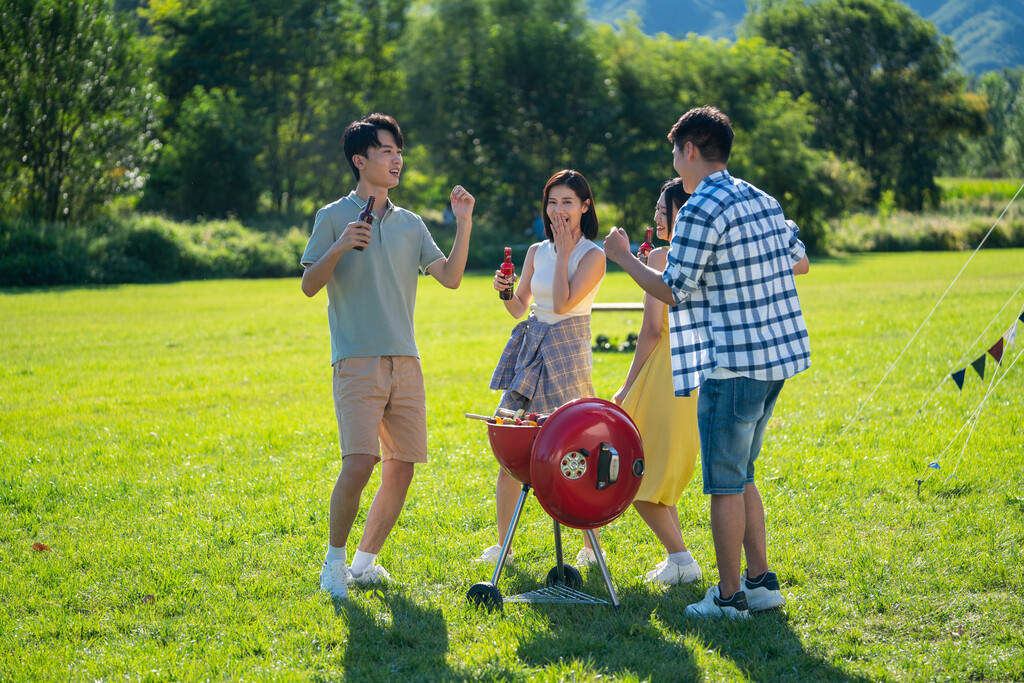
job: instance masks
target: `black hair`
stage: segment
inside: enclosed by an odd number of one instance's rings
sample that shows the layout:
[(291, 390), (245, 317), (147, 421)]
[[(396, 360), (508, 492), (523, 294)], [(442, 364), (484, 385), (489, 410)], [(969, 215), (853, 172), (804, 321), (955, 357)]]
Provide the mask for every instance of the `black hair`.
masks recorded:
[(692, 142), (696, 147), (705, 161), (727, 163), (730, 154), (734, 135), (730, 119), (722, 112), (713, 106), (704, 106), (687, 111), (673, 126), (668, 135), (668, 139), (680, 149), (688, 142)]
[(570, 188), (585, 205), (589, 201), (588, 207), (581, 217), (581, 231), (584, 237), (590, 240), (596, 238), (599, 228), (594, 197), (588, 182), (582, 174), (574, 170), (563, 170), (556, 173), (547, 181), (543, 192), (541, 213), (543, 220), (545, 236), (553, 242), (553, 235), (550, 219), (546, 211), (546, 207), (550, 191), (554, 187), (563, 185)]
[(685, 190), (683, 181), (679, 176), (666, 181), (662, 186), (661, 193), (664, 195), (666, 203), (666, 217), (674, 223), (674, 216), (672, 216), (672, 208), (677, 206), (677, 210), (682, 208), (691, 195), (690, 193)]
[(353, 161), (353, 156), (357, 155), (366, 156), (370, 148), (377, 148), (381, 147), (378, 131), (385, 130), (391, 132), (400, 150), (404, 145), (401, 130), (396, 120), (391, 116), (380, 113), (373, 113), (351, 123), (346, 129), (343, 136), (343, 147), (344, 153), (357, 182), (360, 178), (360, 173)]

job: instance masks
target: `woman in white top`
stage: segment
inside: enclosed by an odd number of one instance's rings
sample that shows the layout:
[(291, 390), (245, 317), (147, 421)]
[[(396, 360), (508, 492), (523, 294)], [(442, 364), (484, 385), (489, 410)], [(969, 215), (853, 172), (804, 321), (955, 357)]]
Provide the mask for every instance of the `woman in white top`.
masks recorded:
[[(498, 407), (514, 410), (522, 408), (528, 412), (549, 413), (567, 401), (593, 395), (590, 317), (592, 305), (605, 272), (605, 257), (602, 249), (592, 241), (597, 236), (598, 226), (592, 190), (583, 175), (574, 170), (563, 170), (553, 175), (545, 185), (542, 202), (545, 240), (529, 247), (513, 299), (503, 301), (506, 309), (516, 319), (530, 312), (529, 317), (514, 328), (491, 380), (491, 388), (504, 390)], [(486, 549), (478, 560), (496, 563), (513, 516), (520, 485), (511, 475), (499, 468), (496, 497), (499, 544)], [(588, 544), (577, 557), (576, 565), (588, 564), (596, 559)], [(496, 270), (493, 288), (501, 292), (513, 284)]]

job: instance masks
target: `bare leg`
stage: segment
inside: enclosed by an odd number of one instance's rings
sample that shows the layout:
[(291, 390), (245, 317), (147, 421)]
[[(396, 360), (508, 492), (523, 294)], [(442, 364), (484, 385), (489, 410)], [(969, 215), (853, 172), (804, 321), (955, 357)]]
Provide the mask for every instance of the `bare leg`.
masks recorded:
[(378, 554), (398, 518), (404, 504), (407, 492), (413, 478), (414, 464), (392, 459), (382, 462), (382, 479), (368, 512), (363, 534), (359, 544), (359, 550), (374, 554)]
[(745, 497), (742, 493), (733, 495), (712, 495), (710, 510), (712, 532), (719, 575), (720, 592), (723, 598), (731, 597), (740, 587), (740, 574), (741, 556), (745, 530)]
[(335, 483), (330, 500), (329, 537), (330, 545), (337, 548), (345, 548), (353, 524), (359, 508), (361, 494), (370, 477), (376, 462), (376, 456), (365, 454), (353, 454), (343, 457), (342, 469)]
[(499, 471), (496, 486), (496, 508), (498, 528), (498, 544), (503, 545), (514, 515), (515, 509), (522, 487), (521, 483), (506, 472), (503, 468), (499, 467)]
[(656, 535), (669, 554), (681, 552), (685, 552), (687, 548), (683, 540), (678, 522), (678, 517), (675, 506), (668, 506), (661, 504), (637, 500), (632, 503), (638, 513)]
[(743, 540), (743, 546), (747, 564), (748, 577), (756, 577), (769, 570), (766, 555), (766, 530), (763, 504), (756, 485), (751, 483), (746, 485), (744, 494), (745, 512), (745, 530)]

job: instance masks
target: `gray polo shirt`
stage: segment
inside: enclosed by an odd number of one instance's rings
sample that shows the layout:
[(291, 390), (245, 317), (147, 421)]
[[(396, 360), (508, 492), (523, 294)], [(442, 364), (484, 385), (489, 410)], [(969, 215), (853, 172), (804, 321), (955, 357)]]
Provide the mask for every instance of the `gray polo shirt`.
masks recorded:
[[(401, 356), (418, 356), (414, 335), (414, 310), (418, 274), (444, 256), (419, 216), (389, 202), (382, 216), (377, 204), (370, 243), (363, 252), (351, 250), (341, 256), (326, 286), (328, 297), (328, 313), (332, 347), (331, 364), (348, 357)], [(317, 212), (312, 233), (301, 259), (303, 266), (311, 265), (323, 256), (351, 222), (355, 222), (366, 203), (353, 193), (323, 207)]]

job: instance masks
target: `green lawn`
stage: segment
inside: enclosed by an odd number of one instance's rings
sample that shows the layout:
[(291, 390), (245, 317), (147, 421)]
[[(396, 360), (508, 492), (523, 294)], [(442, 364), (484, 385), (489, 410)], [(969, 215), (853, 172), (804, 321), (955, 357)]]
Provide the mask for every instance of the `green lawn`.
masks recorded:
[[(813, 368), (786, 384), (757, 470), (768, 514), (769, 552), (789, 599), (788, 609), (740, 624), (690, 621), (682, 613), (716, 579), (706, 503), (697, 478), (679, 502), (684, 535), (705, 570), (705, 583), (661, 592), (644, 587), (635, 578), (661, 559), (658, 543), (632, 510), (601, 532), (622, 607), (509, 605), (501, 615), (473, 610), (463, 594), (490, 571), (469, 561), (493, 540), (493, 461), (482, 425), (461, 415), (492, 410), (497, 398), (486, 384), (511, 324), (486, 276), (471, 276), (455, 293), (423, 279), (416, 326), (427, 382), (432, 463), (419, 469), (404, 512), (379, 559), (396, 580), (386, 591), (357, 591), (339, 608), (315, 588), (326, 540), (328, 496), (340, 465), (331, 393), (325, 295), (303, 298), (296, 279), (0, 292), (0, 680), (242, 679), (389, 680), (845, 680), (1024, 680), (1022, 545), (1024, 541), (1024, 361), (1016, 364), (991, 394), (962, 456), (963, 437), (941, 454), (990, 388), (969, 369), (963, 392), (942, 376), (974, 359), (1012, 325), (1024, 302), (1018, 292), (983, 336), (984, 329), (1024, 280), (1024, 250), (980, 252), (843, 439), (840, 434), (965, 262), (963, 253), (877, 255), (818, 262), (798, 282), (812, 340)], [(517, 536), (517, 563), (499, 585), (506, 595), (538, 587), (554, 561), (550, 518), (531, 500)], [(597, 354), (594, 379), (599, 396), (610, 397), (627, 369), (628, 354)], [(639, 327), (638, 314), (597, 313), (593, 332), (620, 338)], [(607, 277), (599, 301), (639, 300), (638, 292), (621, 272)], [(591, 572), (585, 590), (604, 598), (601, 577)], [(1024, 345), (1024, 329), (1002, 365), (1008, 368)], [(570, 558), (581, 544), (576, 532), (564, 535)], [(915, 411), (937, 386), (922, 415)]]

